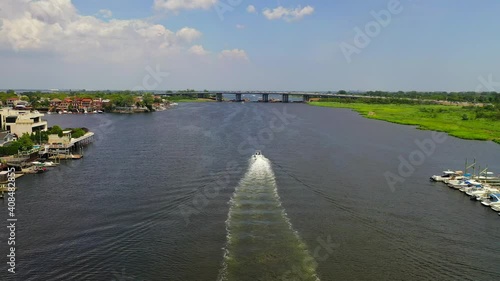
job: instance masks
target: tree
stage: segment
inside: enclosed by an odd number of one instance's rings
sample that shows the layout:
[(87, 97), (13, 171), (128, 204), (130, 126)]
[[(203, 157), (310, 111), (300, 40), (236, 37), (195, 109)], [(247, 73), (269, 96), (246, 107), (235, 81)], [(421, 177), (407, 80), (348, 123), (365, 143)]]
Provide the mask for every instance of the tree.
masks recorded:
[(56, 134), (60, 137), (64, 136), (63, 135), (63, 131), (62, 128), (56, 125), (52, 127), (49, 130), (49, 134)]
[(143, 103), (151, 112), (152, 110), (152, 106), (154, 102), (154, 98), (152, 94), (151, 93), (147, 93), (143, 95)]
[(21, 137), (17, 142), (19, 143), (19, 149), (24, 151), (29, 150), (33, 148), (34, 143), (31, 139), (30, 135), (28, 133), (24, 133)]
[(72, 129), (72, 133), (71, 131), (72, 138), (77, 138), (81, 137), (85, 135), (85, 131), (81, 128), (78, 128), (73, 130)]

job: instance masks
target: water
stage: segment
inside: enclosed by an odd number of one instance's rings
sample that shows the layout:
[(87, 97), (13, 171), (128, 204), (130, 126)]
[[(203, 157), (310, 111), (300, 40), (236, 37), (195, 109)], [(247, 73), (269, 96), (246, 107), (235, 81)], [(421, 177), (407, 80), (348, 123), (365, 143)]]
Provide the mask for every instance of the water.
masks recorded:
[[(431, 132), (363, 118), (348, 110), (311, 107), (301, 104), (210, 103), (206, 104), (182, 104), (173, 110), (143, 115), (46, 115), (50, 124), (59, 124), (63, 127), (86, 126), (98, 135), (96, 142), (85, 150), (83, 160), (67, 162), (45, 174), (25, 176), (17, 180), (17, 261), (15, 277), (7, 274), (5, 266), (0, 272), (0, 280), (311, 280), (317, 277), (321, 280), (495, 280), (500, 274), (500, 217), (490, 209), (480, 206), (461, 193), (428, 181), (429, 176), (446, 169), (463, 169), (465, 158), (475, 158), (496, 173), (500, 173), (500, 150), (497, 144), (448, 138), (400, 184), (391, 189), (384, 178), (384, 172), (398, 173), (399, 156), (406, 158), (418, 148), (414, 141), (431, 138)], [(256, 162), (251, 155), (258, 148), (266, 157)], [(1, 216), (5, 224), (7, 201), (0, 202)], [(0, 242), (0, 253), (7, 253), (7, 242)], [(0, 241), (7, 241), (6, 231), (0, 231)]]
[(300, 239), (297, 233), (293, 230), (290, 222), (282, 206), (278, 193), (274, 174), (269, 160), (260, 155), (251, 160), (249, 169), (237, 187), (232, 199), (227, 222), (228, 236), (228, 245), (220, 280), (289, 280), (293, 276), (299, 276), (303, 280), (318, 280), (315, 270), (316, 265), (313, 258), (308, 252), (307, 247)]

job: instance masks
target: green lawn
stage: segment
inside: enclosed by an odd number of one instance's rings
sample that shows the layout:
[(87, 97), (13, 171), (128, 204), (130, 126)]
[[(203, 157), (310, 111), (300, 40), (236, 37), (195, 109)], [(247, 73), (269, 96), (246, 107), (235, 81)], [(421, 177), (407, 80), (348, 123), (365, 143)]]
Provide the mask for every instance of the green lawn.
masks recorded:
[[(494, 121), (490, 119), (480, 118), (476, 119), (473, 111), (457, 106), (429, 105), (418, 105), (374, 104), (352, 103), (322, 102), (310, 102), (309, 105), (338, 108), (349, 108), (358, 112), (364, 117), (386, 121), (400, 124), (413, 125), (417, 125), (419, 129), (441, 131), (446, 132), (451, 135), (462, 139), (483, 140), (491, 140), (500, 144), (500, 121)], [(464, 113), (468, 116), (469, 120), (463, 120)]]

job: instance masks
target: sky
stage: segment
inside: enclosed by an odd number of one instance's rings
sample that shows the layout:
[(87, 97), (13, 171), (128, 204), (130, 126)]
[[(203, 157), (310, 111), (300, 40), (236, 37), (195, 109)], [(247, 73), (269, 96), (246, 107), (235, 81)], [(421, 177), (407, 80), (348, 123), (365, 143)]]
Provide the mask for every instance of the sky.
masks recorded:
[(230, 0), (0, 0), (0, 89), (167, 90), (193, 89), (204, 90), (334, 91), (338, 90), (437, 91), (500, 90), (500, 37), (498, 31), (500, 24), (500, 1), (442, 0)]

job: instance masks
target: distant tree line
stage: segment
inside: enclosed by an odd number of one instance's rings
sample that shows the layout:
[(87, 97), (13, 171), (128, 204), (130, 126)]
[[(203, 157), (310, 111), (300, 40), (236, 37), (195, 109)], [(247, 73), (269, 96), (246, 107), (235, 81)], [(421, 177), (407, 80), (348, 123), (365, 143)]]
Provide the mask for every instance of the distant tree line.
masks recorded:
[[(30, 103), (33, 109), (48, 108), (52, 99), (58, 99), (63, 100), (67, 98), (73, 99), (77, 98), (106, 99), (110, 101), (110, 103), (104, 106), (103, 110), (107, 111), (111, 111), (117, 107), (130, 107), (134, 106), (141, 107), (147, 107), (151, 112), (153, 109), (153, 103), (161, 103), (165, 101), (173, 101), (189, 99), (196, 99), (196, 96), (184, 95), (187, 94), (201, 92), (193, 89), (187, 89), (174, 92), (172, 91), (166, 91), (165, 94), (180, 94), (178, 95), (161, 98), (155, 97), (157, 93), (130, 91), (77, 91), (55, 92), (47, 93), (39, 91), (23, 92), (20, 98)], [(19, 97), (12, 89), (5, 92), (0, 92), (0, 99), (5, 105), (9, 98)], [(210, 92), (204, 89), (204, 98), (210, 98)], [(141, 101), (137, 101), (136, 97), (142, 97)]]

